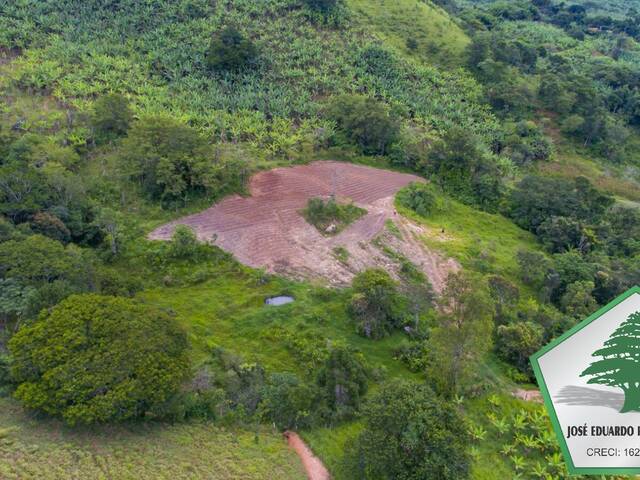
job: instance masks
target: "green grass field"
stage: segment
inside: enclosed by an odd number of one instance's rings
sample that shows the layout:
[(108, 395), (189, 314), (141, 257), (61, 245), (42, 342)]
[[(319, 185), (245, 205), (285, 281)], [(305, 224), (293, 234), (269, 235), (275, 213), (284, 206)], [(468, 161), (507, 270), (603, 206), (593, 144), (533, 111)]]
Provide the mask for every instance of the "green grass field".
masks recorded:
[(428, 246), (436, 250), (441, 251), (455, 259), (464, 267), (483, 273), (490, 273), (502, 275), (523, 287), (519, 279), (516, 255), (519, 250), (530, 250), (543, 251), (533, 234), (520, 228), (503, 216), (479, 211), (443, 195), (439, 195), (439, 207), (427, 218), (419, 216), (414, 212), (396, 203), (399, 212), (422, 225), (427, 231), (423, 239)]
[(146, 423), (120, 427), (93, 428), (85, 430), (69, 430), (56, 421), (33, 418), (25, 413), (14, 401), (0, 398), (0, 477), (4, 480), (64, 480), (69, 479), (96, 480), (100, 479), (173, 480), (205, 479), (210, 480), (249, 480), (282, 479), (301, 480), (305, 478), (302, 466), (295, 453), (289, 449), (279, 433), (262, 427), (255, 431), (243, 430), (236, 428), (229, 429), (209, 424), (183, 424), (173, 425)]
[[(348, 0), (348, 4), (357, 22), (386, 43), (394, 47), (403, 55), (426, 63), (449, 67), (459, 66), (462, 62), (464, 51), (470, 40), (463, 31), (448, 15), (445, 11), (426, 2), (414, 0)], [(409, 48), (406, 43), (410, 38), (416, 41), (415, 49)]]

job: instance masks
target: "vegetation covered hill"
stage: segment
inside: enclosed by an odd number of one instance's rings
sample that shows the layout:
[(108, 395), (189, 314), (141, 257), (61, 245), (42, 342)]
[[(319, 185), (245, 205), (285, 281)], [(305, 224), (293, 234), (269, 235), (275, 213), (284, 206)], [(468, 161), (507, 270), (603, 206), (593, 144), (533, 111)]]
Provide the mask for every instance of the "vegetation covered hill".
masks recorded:
[[(640, 280), (639, 210), (640, 42), (637, 11), (580, 2), (576, 5), (543, 1), (487, 2), (352, 0), (168, 0), (134, 1), (27, 0), (0, 4), (0, 394), (0, 477), (103, 475), (193, 478), (297, 478), (301, 470), (272, 429), (297, 429), (337, 478), (475, 478), (565, 478), (566, 472), (542, 407), (513, 397), (516, 388), (533, 388), (528, 355)], [(408, 186), (396, 196), (397, 213), (413, 219), (416, 240), (455, 259), (461, 266), (438, 297), (416, 264), (376, 237), (380, 250), (400, 274), (397, 281), (380, 268), (360, 272), (350, 288), (334, 289), (311, 282), (300, 282), (245, 267), (214, 246), (200, 243), (188, 228), (177, 229), (170, 242), (149, 241), (146, 235), (160, 224), (200, 210), (228, 193), (243, 193), (251, 172), (318, 159), (350, 161), (420, 174), (430, 182)], [(408, 434), (414, 448), (408, 450), (386, 435), (395, 428)], [(265, 307), (265, 298), (285, 294), (296, 300), (282, 307)], [(404, 234), (389, 220), (384, 236)], [(164, 361), (176, 368), (156, 369)]]

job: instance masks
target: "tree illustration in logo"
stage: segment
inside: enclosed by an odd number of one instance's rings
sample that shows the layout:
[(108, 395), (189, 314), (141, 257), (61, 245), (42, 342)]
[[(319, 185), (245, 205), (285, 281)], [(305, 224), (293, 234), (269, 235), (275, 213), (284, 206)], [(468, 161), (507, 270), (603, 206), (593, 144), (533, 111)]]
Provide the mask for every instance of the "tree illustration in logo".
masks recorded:
[(621, 388), (625, 395), (625, 401), (620, 413), (632, 411), (640, 411), (640, 310), (630, 315), (607, 340), (602, 348), (594, 352), (591, 356), (603, 358), (596, 361), (583, 371), (580, 376), (591, 376), (587, 383), (592, 384), (598, 384)]

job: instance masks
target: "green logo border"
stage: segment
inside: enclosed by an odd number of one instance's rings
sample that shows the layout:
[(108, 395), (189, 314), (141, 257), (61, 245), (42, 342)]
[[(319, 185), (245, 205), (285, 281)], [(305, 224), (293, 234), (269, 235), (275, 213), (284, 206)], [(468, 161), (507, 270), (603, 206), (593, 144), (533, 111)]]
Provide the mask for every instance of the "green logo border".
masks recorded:
[(550, 395), (539, 364), (539, 359), (544, 355), (562, 343), (566, 340), (634, 294), (640, 294), (640, 287), (635, 286), (609, 303), (556, 339), (531, 356), (530, 359), (536, 379), (548, 413), (551, 418), (553, 429), (557, 437), (570, 475), (599, 475), (606, 474), (623, 475), (630, 474), (628, 475), (640, 474), (640, 467), (615, 467), (607, 468), (575, 467), (565, 439)]

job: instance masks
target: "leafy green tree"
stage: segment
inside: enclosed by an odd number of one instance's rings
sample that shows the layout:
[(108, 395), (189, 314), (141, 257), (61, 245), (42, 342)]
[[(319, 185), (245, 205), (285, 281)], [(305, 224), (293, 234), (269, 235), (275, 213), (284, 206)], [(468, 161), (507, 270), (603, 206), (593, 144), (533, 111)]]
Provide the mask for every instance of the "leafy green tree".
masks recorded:
[(488, 278), (488, 282), (489, 292), (495, 305), (495, 313), (494, 320), (496, 324), (506, 324), (513, 317), (516, 306), (520, 297), (520, 293), (518, 287), (508, 280), (498, 275), (494, 275)]
[(270, 376), (267, 383), (262, 392), (262, 399), (259, 409), (263, 418), (274, 423), (280, 430), (297, 429), (308, 427), (312, 424), (314, 415), (314, 404), (317, 400), (318, 392), (311, 386), (304, 383), (296, 376), (290, 373), (275, 373)]
[(43, 311), (36, 321), (21, 328), (10, 340), (9, 347), (12, 356), (11, 375), (17, 386), (15, 395), (25, 406), (61, 417), (70, 425), (119, 421), (142, 416), (164, 402), (176, 392), (189, 373), (188, 346), (186, 336), (173, 317), (162, 311), (122, 298), (89, 294), (71, 296), (49, 311)]
[(446, 285), (439, 301), (440, 314), (436, 325), (430, 333), (429, 344), (432, 360), (432, 364), (428, 375), (441, 392), (447, 395), (454, 395), (467, 387), (479, 364), (491, 347), (493, 328), (492, 315), (493, 307), (489, 297), (479, 280), (460, 273), (451, 273), (448, 278)]
[(398, 193), (397, 198), (400, 204), (414, 211), (420, 215), (426, 217), (430, 215), (437, 207), (437, 201), (436, 197), (427, 184), (421, 183), (413, 183)]
[(98, 98), (94, 104), (93, 109), (92, 124), (99, 141), (111, 141), (126, 134), (133, 120), (133, 113), (131, 110), (128, 99), (119, 94), (111, 93)]
[(31, 235), (20, 241), (12, 240), (0, 244), (0, 276), (14, 279), (23, 284), (37, 286), (57, 280), (65, 280), (82, 285), (87, 286), (90, 279), (90, 259), (81, 249), (73, 245), (64, 246), (56, 241), (41, 235)]
[(21, 162), (15, 161), (0, 166), (0, 214), (5, 215), (16, 224), (26, 220), (32, 215), (41, 210), (51, 202), (51, 193), (47, 187), (46, 176), (40, 171)]
[(637, 373), (640, 362), (640, 312), (635, 312), (630, 315), (612, 334), (601, 349), (594, 352), (591, 356), (603, 358), (595, 361), (581, 373), (581, 377), (586, 376), (590, 377), (587, 383), (605, 385), (611, 387), (617, 387), (623, 390), (625, 396), (625, 400), (620, 412), (640, 411), (640, 388), (638, 381)]
[(328, 357), (320, 369), (317, 376), (317, 383), (323, 394), (327, 405), (332, 413), (333, 419), (338, 420), (349, 418), (356, 412), (368, 388), (367, 373), (360, 356), (356, 354), (347, 347), (338, 346), (331, 349)]
[(403, 300), (398, 291), (397, 285), (387, 272), (381, 269), (369, 269), (357, 274), (352, 283), (354, 293), (351, 298), (349, 309), (351, 316), (356, 320), (358, 332), (369, 338), (379, 339), (389, 334), (392, 329), (399, 327), (403, 317)]
[(593, 281), (578, 281), (568, 285), (566, 290), (560, 301), (561, 306), (563, 311), (574, 318), (579, 319), (585, 318), (597, 310), (598, 305), (596, 300), (592, 295), (595, 285)]
[(500, 325), (497, 330), (496, 351), (500, 357), (514, 365), (521, 371), (531, 376), (532, 372), (530, 366), (529, 357), (539, 350), (543, 346), (544, 338), (544, 329), (542, 326), (532, 322), (516, 322), (508, 325)]
[(207, 50), (205, 60), (207, 68), (211, 71), (227, 71), (236, 72), (253, 65), (257, 59), (257, 49), (251, 40), (246, 38), (235, 26), (228, 26), (220, 31), (215, 33)]
[(364, 429), (348, 452), (347, 468), (351, 471), (351, 477), (366, 480), (421, 480), (429, 478), (444, 480), (462, 480), (470, 477), (471, 460), (467, 447), (470, 440), (463, 420), (453, 405), (435, 395), (429, 386), (395, 380), (382, 386), (364, 409)]
[(537, 228), (536, 233), (540, 240), (544, 243), (547, 250), (553, 253), (560, 253), (575, 249), (584, 254), (588, 253), (593, 247), (596, 240), (595, 233), (582, 222), (571, 218), (559, 216), (555, 216), (547, 219)]
[(35, 288), (23, 285), (14, 279), (0, 279), (0, 326), (0, 330), (4, 329), (11, 322), (15, 322), (18, 326), (21, 319), (25, 317), (28, 311), (30, 302), (35, 292)]
[(148, 116), (142, 118), (133, 124), (119, 151), (120, 162), (132, 178), (138, 181), (146, 193), (154, 198), (164, 200), (186, 200), (190, 194), (209, 191), (220, 185), (211, 150), (206, 140), (194, 129), (172, 118), (165, 116)]
[(367, 96), (345, 94), (333, 98), (327, 108), (326, 113), (329, 118), (335, 121), (342, 134), (359, 146), (364, 153), (384, 155), (398, 138), (400, 131), (400, 121), (396, 114), (384, 103)]
[(485, 151), (479, 138), (469, 132), (464, 128), (455, 126), (447, 130), (443, 137), (434, 143), (423, 166), (424, 170), (435, 179), (436, 183), (444, 190), (466, 203), (478, 205), (489, 210), (494, 209), (502, 195), (502, 176), (497, 166)]

